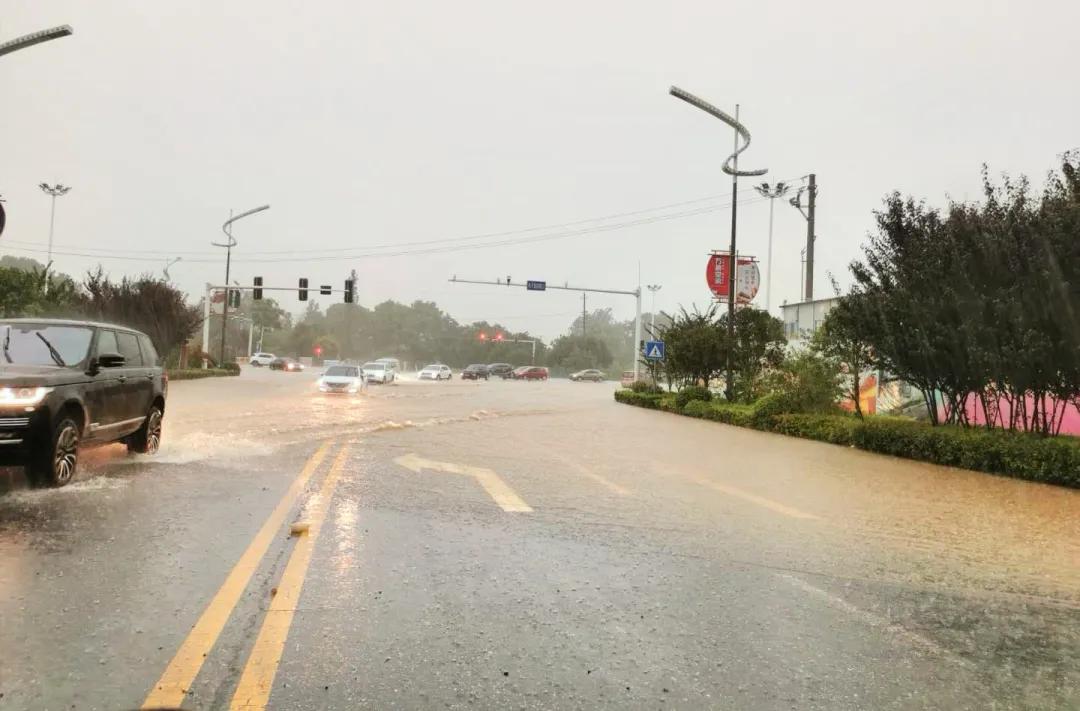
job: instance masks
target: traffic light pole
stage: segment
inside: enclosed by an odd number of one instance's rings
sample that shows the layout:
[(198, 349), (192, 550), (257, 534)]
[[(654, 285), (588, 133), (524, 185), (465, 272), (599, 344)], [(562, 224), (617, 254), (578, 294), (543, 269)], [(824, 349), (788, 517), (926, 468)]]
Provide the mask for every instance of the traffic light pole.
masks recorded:
[[(214, 285), (207, 283), (204, 301), (203, 326), (203, 353), (209, 353), (210, 322), (211, 312), (211, 301), (214, 291), (225, 290), (225, 299), (222, 330), (224, 344), (224, 336), (227, 320), (228, 297), (230, 291), (242, 292), (252, 292), (257, 289), (261, 291), (282, 291), (298, 293), (302, 290), (298, 287), (287, 287), (257, 286), (245, 287), (236, 285), (230, 286)], [(320, 287), (313, 288), (324, 295), (331, 294), (350, 294), (347, 289), (332, 289), (325, 290)], [(208, 363), (204, 358), (203, 369), (208, 368)], [(224, 362), (224, 346), (222, 352), (222, 362)]]
[[(555, 290), (587, 292), (626, 295), (635, 297), (636, 301), (635, 334), (635, 340), (633, 344), (633, 368), (635, 382), (638, 378), (640, 357), (639, 348), (641, 337), (641, 286), (634, 290), (622, 290), (606, 289), (572, 286), (565, 284), (561, 286), (549, 284), (545, 282), (543, 290)], [(447, 281), (454, 283), (479, 284), (489, 286), (493, 285), (509, 287), (522, 287), (528, 289), (528, 283), (513, 282), (509, 277), (505, 280), (488, 281), (460, 279), (455, 275)]]

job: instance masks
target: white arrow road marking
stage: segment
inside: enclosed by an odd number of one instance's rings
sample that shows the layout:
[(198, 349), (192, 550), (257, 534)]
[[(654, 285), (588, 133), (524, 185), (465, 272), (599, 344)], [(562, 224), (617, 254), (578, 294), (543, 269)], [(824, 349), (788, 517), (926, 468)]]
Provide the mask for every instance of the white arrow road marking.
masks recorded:
[(527, 504), (492, 470), (485, 468), (434, 461), (422, 458), (414, 453), (410, 453), (393, 460), (399, 465), (418, 473), (425, 469), (469, 476), (473, 477), (505, 512), (531, 512), (532, 508)]

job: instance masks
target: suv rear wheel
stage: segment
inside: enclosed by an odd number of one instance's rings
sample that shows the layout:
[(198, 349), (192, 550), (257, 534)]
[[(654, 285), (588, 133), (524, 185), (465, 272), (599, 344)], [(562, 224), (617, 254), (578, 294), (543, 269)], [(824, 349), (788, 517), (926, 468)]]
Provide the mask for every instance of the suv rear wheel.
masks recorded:
[(28, 467), (29, 477), (34, 484), (56, 487), (63, 486), (70, 482), (76, 472), (80, 434), (78, 423), (69, 415), (64, 414), (56, 425), (46, 447), (31, 460)]
[(144, 454), (155, 454), (160, 446), (163, 414), (161, 408), (156, 404), (151, 407), (142, 426), (134, 433), (129, 436), (127, 443), (129, 452)]

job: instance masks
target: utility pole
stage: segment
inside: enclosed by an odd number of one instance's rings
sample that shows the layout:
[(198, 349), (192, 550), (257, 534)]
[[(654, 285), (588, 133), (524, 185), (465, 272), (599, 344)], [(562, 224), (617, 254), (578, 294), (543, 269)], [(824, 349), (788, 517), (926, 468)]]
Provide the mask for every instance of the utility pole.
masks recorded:
[[(808, 184), (800, 188), (795, 196), (788, 203), (797, 208), (807, 222), (807, 242), (803, 253), (805, 257), (805, 269), (803, 275), (803, 299), (808, 302), (813, 300), (813, 267), (815, 234), (816, 190), (816, 174), (810, 174), (803, 179), (808, 180)], [(801, 199), (804, 192), (809, 192), (807, 208), (804, 212)]]
[(805, 301), (813, 301), (814, 259), (815, 225), (816, 193), (816, 175), (812, 173), (809, 176), (809, 190), (807, 216), (806, 274)]
[(768, 242), (766, 266), (766, 301), (765, 308), (766, 312), (770, 312), (771, 302), (771, 265), (773, 249), (773, 232), (775, 200), (788, 192), (790, 186), (780, 181), (774, 186), (770, 186), (768, 182), (754, 187), (760, 195), (769, 199), (770, 204), (769, 223)]
[(40, 189), (45, 193), (51, 196), (51, 206), (49, 235), (46, 270), (46, 278), (44, 286), (44, 290), (47, 295), (48, 287), (49, 283), (48, 274), (51, 269), (54, 229), (56, 197), (65, 195), (71, 190), (71, 186), (65, 186), (58, 183), (52, 187), (44, 182), (39, 184)]
[(583, 338), (587, 336), (586, 325), (586, 299), (587, 295), (586, 292), (582, 292), (583, 305), (582, 316), (582, 334)]

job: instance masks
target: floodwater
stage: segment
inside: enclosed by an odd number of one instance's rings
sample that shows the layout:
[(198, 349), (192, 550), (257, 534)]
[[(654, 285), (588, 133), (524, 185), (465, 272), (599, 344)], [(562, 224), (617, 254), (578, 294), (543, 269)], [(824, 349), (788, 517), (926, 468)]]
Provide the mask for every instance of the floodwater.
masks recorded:
[[(275, 708), (749, 708), (753, 709), (1080, 708), (1080, 492), (908, 461), (618, 405), (611, 384), (552, 382), (401, 382), (354, 397), (322, 396), (313, 385), (316, 375), (247, 370), (238, 378), (173, 383), (162, 450), (156, 457), (130, 457), (117, 445), (86, 453), (78, 481), (60, 490), (28, 490), (15, 469), (0, 475), (0, 708), (128, 708), (163, 699), (188, 708), (225, 708), (242, 700)], [(200, 618), (221, 621), (206, 635)], [(292, 521), (307, 527), (290, 536)]]

